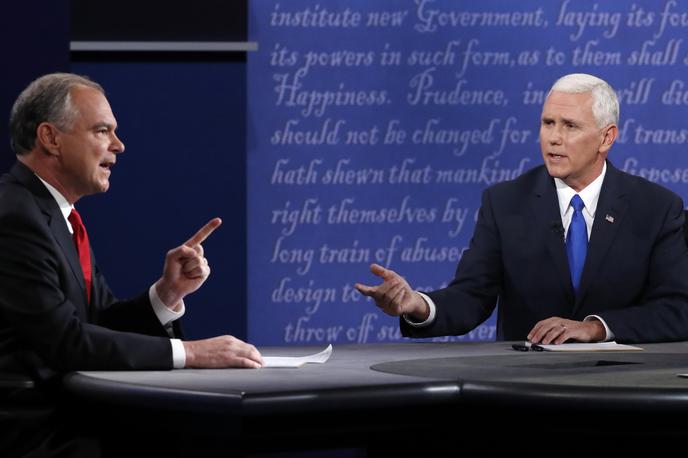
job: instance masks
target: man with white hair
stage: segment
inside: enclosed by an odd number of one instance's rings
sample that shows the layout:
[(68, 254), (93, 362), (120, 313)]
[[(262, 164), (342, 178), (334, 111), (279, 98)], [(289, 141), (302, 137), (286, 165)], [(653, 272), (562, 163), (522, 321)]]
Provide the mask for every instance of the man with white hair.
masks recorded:
[(688, 340), (688, 252), (683, 231), (684, 216), (682, 199), (665, 188), (615, 169), (606, 157), (618, 135), (619, 104), (614, 90), (603, 80), (588, 74), (569, 74), (556, 81), (546, 98), (541, 115), (540, 142), (544, 163), (512, 181), (497, 184), (485, 190), (473, 238), (459, 264), (453, 281), (445, 288), (427, 293), (416, 292), (398, 273), (375, 264), (370, 269), (384, 281), (379, 286), (355, 285), (362, 294), (372, 297), (385, 314), (399, 316), (402, 333), (410, 338), (465, 334), (488, 318), (498, 304), (497, 335), (498, 340), (528, 340), (534, 343), (557, 344), (569, 341), (594, 342), (614, 340), (626, 342), (654, 342)]

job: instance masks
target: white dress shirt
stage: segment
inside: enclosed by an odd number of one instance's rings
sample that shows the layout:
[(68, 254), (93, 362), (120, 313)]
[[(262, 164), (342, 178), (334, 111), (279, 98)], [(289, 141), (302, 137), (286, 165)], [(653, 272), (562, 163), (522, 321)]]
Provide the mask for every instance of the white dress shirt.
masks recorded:
[[(180, 312), (176, 312), (167, 307), (159, 297), (153, 283), (149, 289), (149, 298), (153, 309), (156, 316), (167, 332), (172, 336), (172, 322), (182, 317), (185, 312), (185, 305), (182, 300)], [(73, 229), (68, 219), (73, 207), (60, 192), (51, 185), (36, 175), (46, 187), (55, 200), (58, 205), (67, 225), (70, 234), (73, 234)], [(185, 350), (181, 339), (171, 338), (170, 341), (172, 349), (173, 366), (176, 369), (185, 367), (186, 357)]]
[[(602, 186), (607, 169), (605, 161), (601, 174), (587, 186), (582, 190), (578, 194), (583, 201), (585, 206), (582, 212), (586, 223), (588, 239), (590, 239), (592, 228)], [(570, 187), (562, 180), (558, 178), (554, 178), (558, 198), (562, 224), (565, 230), (564, 238), (568, 232), (573, 213), (573, 209), (570, 204), (571, 198), (577, 193), (574, 189)], [(418, 292), (429, 306), (429, 316), (424, 322), (414, 322), (408, 316), (404, 315), (404, 320), (410, 325), (416, 327), (426, 327), (433, 323), (436, 315), (436, 306), (430, 297), (425, 294)], [(593, 319), (597, 319), (603, 324), (606, 334), (605, 341), (613, 340), (614, 335), (603, 319), (596, 315), (590, 315), (585, 317), (584, 321), (589, 321)]]

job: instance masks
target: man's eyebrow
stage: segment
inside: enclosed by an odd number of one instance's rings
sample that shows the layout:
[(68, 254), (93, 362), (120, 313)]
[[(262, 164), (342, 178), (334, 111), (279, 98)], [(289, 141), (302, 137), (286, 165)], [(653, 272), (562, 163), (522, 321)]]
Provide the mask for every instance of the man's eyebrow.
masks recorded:
[(575, 119), (569, 118), (562, 118), (562, 122), (566, 124), (570, 124), (579, 125), (581, 124), (581, 121)]
[[(561, 123), (565, 124), (569, 124), (580, 125), (582, 124), (580, 120), (577, 120), (572, 118), (568, 118), (562, 117), (561, 119)], [(544, 115), (542, 116), (541, 117), (541, 121), (555, 121), (555, 117), (553, 116), (548, 116)]]
[(105, 122), (98, 122), (94, 124), (92, 128), (94, 129), (98, 129), (104, 127), (110, 130), (114, 130), (115, 129), (115, 125), (111, 123)]

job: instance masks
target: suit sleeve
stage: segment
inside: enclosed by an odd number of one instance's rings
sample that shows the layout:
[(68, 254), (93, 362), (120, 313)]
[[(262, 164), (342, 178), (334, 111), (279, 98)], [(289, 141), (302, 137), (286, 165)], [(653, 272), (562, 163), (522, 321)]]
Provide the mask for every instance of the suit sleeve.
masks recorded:
[(637, 302), (625, 308), (601, 312), (597, 315), (602, 317), (614, 334), (616, 340), (624, 342), (656, 342), (688, 340), (688, 252), (684, 232), (684, 217), (683, 202), (675, 195), (663, 216), (663, 222), (653, 245), (649, 260), (647, 279), (641, 296)]
[(481, 206), (473, 235), (469, 247), (463, 254), (456, 271), (455, 277), (447, 287), (436, 291), (426, 293), (433, 301), (437, 308), (435, 321), (427, 327), (411, 327), (402, 317), (400, 324), (403, 335), (409, 337), (427, 337), (449, 335), (461, 335), (470, 331), (489, 318), (496, 305), (502, 282), (502, 269), (500, 233), (494, 217), (489, 189), (483, 192)]
[[(34, 356), (26, 359), (41, 361), (51, 369), (59, 371), (82, 370), (101, 370), (172, 369), (172, 354), (169, 339), (161, 336), (145, 335), (138, 332), (156, 331), (149, 318), (152, 313), (141, 298), (128, 302), (117, 302), (104, 281), (100, 278), (94, 301), (97, 305), (88, 314), (95, 314), (96, 318), (83, 316), (70, 298), (68, 291), (71, 272), (45, 221), (45, 216), (32, 204), (25, 202), (13, 211), (3, 211), (0, 220), (0, 311), (7, 332), (12, 334), (17, 346)], [(129, 328), (125, 324), (125, 317), (134, 321), (129, 321)]]

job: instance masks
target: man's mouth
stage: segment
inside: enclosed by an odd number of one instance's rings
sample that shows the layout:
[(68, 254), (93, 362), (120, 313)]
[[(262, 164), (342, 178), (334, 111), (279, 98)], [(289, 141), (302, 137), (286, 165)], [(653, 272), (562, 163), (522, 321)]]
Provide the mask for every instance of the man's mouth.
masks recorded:
[(110, 169), (114, 166), (115, 162), (106, 161), (101, 163), (100, 162), (100, 167), (105, 169), (108, 170), (112, 170)]
[(549, 154), (548, 152), (548, 157), (556, 161), (557, 160), (561, 160), (565, 158), (567, 156), (559, 154), (550, 152)]

